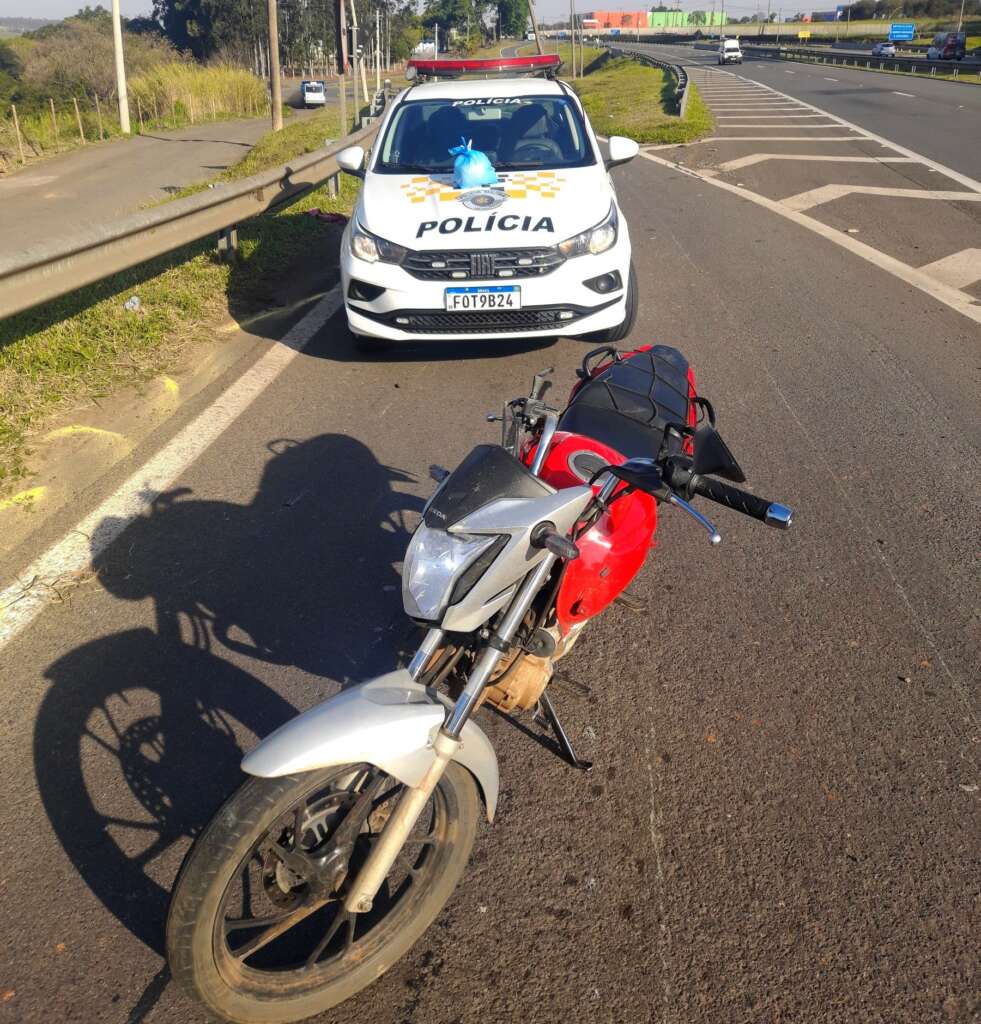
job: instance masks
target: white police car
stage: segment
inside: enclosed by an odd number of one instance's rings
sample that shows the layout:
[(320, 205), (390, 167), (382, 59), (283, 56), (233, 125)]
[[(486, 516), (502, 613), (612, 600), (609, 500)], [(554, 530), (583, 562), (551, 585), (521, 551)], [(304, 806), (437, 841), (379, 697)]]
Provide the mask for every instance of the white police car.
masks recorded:
[[(349, 327), (362, 348), (373, 348), (396, 340), (477, 337), (512, 338), (589, 334), (601, 341), (618, 341), (629, 333), (636, 315), (638, 296), (627, 228), (607, 169), (634, 158), (639, 148), (632, 139), (611, 137), (605, 161), (578, 98), (565, 83), (533, 74), (558, 70), (558, 57), (546, 55), (498, 60), (410, 61), (417, 73), (449, 79), (416, 84), (401, 93), (386, 112), (368, 160), (360, 146), (339, 153), (340, 166), (365, 181), (342, 242), (341, 271)], [(463, 190), (454, 187), (451, 149), (463, 138), (488, 156), (500, 179), (497, 185)], [(450, 76), (495, 71), (507, 77), (462, 80)]]

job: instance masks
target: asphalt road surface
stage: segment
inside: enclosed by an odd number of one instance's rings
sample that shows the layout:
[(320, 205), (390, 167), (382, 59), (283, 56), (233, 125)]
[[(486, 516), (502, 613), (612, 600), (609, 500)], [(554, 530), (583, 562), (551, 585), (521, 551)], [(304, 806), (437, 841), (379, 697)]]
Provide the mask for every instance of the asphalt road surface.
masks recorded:
[[(616, 607), (588, 627), (563, 671), (592, 690), (555, 689), (556, 704), (582, 754), (597, 763), (590, 778), (569, 769), (538, 741), (536, 726), (478, 713), (501, 756), (502, 798), (495, 825), (482, 827), (468, 875), (433, 929), (381, 980), (319, 1024), (484, 1024), (488, 1021), (820, 1024), (970, 1022), (978, 1017), (979, 744), (977, 590), (979, 396), (977, 323), (828, 240), (685, 171), (641, 158), (616, 172), (643, 294), (633, 341), (677, 344), (689, 357), (756, 492), (794, 506), (796, 527), (786, 536), (719, 509), (720, 547), (671, 509), (662, 514), (657, 549), (634, 586), (648, 607), (641, 615)], [(482, 414), (527, 389), (534, 371), (553, 364), (560, 397), (589, 344), (420, 344), (372, 358), (355, 353), (340, 314), (161, 500), (111, 547), (92, 579), (49, 608), (1, 654), (0, 773), (5, 825), (0, 836), (0, 920), (6, 955), (0, 978), (0, 1014), (12, 1021), (202, 1024), (207, 1018), (170, 984), (160, 953), (167, 894), (191, 836), (236, 782), (239, 753), (294, 711), (390, 666), (402, 628), (397, 567), (430, 484), (429, 464), (455, 465), (473, 445), (496, 437)], [(227, 386), (241, 366), (198, 397), (113, 474), (0, 566), (5, 582)], [(256, 337), (253, 359), (277, 342)]]
[[(727, 69), (749, 80), (765, 84), (920, 153), (975, 178), (981, 178), (981, 86), (934, 80), (925, 77), (880, 73), (829, 65), (816, 65), (746, 55), (743, 65), (729, 65)], [(685, 65), (717, 67), (716, 53), (687, 46), (639, 44), (662, 59), (675, 60)]]

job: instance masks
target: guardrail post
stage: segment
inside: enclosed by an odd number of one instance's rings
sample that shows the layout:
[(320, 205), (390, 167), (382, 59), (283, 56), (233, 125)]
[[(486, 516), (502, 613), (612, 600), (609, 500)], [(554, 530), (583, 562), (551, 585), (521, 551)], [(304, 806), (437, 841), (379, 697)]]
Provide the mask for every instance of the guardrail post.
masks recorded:
[(339, 191), (339, 174), (334, 174), (328, 178), (326, 183), (328, 195), (331, 198), (337, 198)]
[(223, 262), (230, 262), (237, 256), (238, 244), (237, 225), (232, 225), (218, 232), (217, 243), (217, 248), (219, 259)]

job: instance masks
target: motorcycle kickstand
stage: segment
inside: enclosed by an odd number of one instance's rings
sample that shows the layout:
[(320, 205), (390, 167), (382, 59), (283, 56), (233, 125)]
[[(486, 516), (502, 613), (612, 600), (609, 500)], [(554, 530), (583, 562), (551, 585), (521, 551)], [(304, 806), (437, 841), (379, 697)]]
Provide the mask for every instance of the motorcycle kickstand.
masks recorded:
[(533, 717), (533, 721), (543, 727), (549, 727), (554, 734), (565, 758), (574, 767), (588, 773), (593, 769), (592, 761), (581, 760), (577, 755), (559, 719), (551, 700), (546, 693), (542, 693), (538, 702), (538, 707)]

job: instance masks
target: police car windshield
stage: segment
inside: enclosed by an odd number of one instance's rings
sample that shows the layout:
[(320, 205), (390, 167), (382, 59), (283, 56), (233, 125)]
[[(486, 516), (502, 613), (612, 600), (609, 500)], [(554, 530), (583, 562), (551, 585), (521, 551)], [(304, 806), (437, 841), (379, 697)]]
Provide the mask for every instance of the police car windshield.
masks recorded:
[(453, 170), (454, 157), (448, 152), (463, 138), (472, 142), (472, 148), (484, 152), (497, 171), (511, 171), (592, 166), (596, 161), (577, 108), (565, 96), (531, 96), (511, 97), (503, 95), (479, 99), (452, 100), (448, 99), (408, 100), (393, 113), (374, 171), (382, 173), (447, 173)]

